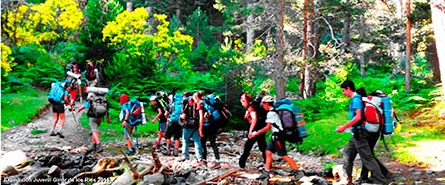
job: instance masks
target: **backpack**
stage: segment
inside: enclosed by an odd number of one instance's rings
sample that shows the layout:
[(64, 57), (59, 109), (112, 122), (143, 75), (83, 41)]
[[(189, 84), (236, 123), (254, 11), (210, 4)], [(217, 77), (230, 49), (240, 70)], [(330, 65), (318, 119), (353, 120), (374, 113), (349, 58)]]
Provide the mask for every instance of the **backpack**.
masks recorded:
[(231, 113), (223, 103), (219, 97), (212, 94), (210, 94), (205, 96), (204, 105), (206, 110), (205, 115), (206, 120), (209, 122), (213, 123), (217, 123), (219, 128), (222, 128), (226, 126), (230, 120), (231, 116)]
[(108, 114), (109, 103), (103, 94), (93, 94), (89, 100), (88, 100), (90, 104), (89, 108), (87, 112), (87, 116), (89, 117), (93, 117), (98, 118), (103, 117)]
[[(292, 101), (288, 99), (281, 99), (275, 103), (274, 107), (274, 111), (277, 113), (280, 118), (282, 124), (283, 130), (280, 130), (280, 135), (287, 141), (291, 143), (302, 143), (304, 138), (308, 136), (307, 130), (305, 126), (305, 120), (303, 119), (303, 115), (300, 107), (292, 105)], [(273, 126), (279, 129), (279, 128), (274, 122)]]
[(170, 122), (178, 122), (179, 120), (179, 118), (182, 112), (182, 95), (180, 94), (176, 94), (173, 96), (173, 100), (171, 104), (170, 105), (170, 115), (169, 113)]
[(157, 91), (155, 94), (157, 98), (157, 102), (162, 106), (163, 110), (168, 111), (166, 112), (170, 112), (168, 104), (169, 100), (168, 99), (168, 94), (164, 92), (160, 91)]
[[(199, 125), (199, 114), (197, 110), (196, 109), (196, 105), (195, 107), (193, 98), (189, 97), (183, 100), (182, 113), (184, 113), (186, 118), (183, 120), (184, 119), (179, 119), (178, 124), (179, 122), (179, 125), (185, 128), (197, 128)], [(201, 102), (197, 104), (198, 106)]]
[(95, 80), (96, 78), (94, 72), (94, 68), (95, 70), (94, 64), (91, 62), (90, 61), (87, 65), (86, 69), (86, 73), (85, 75), (87, 80), (92, 81), (90, 80)]
[(146, 124), (144, 108), (143, 103), (138, 100), (134, 99), (131, 99), (128, 103), (130, 107), (129, 108), (129, 114), (128, 121), (131, 126), (136, 126), (142, 124)]
[(365, 128), (368, 132), (375, 133), (380, 132), (384, 134), (392, 134), (396, 125), (393, 120), (393, 117), (395, 117), (390, 97), (389, 97), (381, 91), (378, 90), (371, 93), (366, 97), (361, 97), (364, 105), (363, 111), (364, 123)]
[(66, 82), (54, 82), (56, 83), (52, 83), (52, 86), (50, 91), (48, 95), (48, 101), (53, 104), (61, 104), (65, 103), (64, 98), (65, 93), (66, 89), (65, 90), (66, 84)]

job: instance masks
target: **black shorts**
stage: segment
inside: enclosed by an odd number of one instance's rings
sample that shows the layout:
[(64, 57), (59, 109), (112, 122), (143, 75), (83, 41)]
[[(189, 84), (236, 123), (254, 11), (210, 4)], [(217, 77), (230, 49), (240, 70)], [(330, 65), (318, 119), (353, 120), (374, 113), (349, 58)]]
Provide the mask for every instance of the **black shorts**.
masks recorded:
[(179, 140), (182, 136), (182, 128), (177, 122), (173, 122), (173, 123), (168, 121), (167, 124), (167, 130), (164, 136), (165, 139), (170, 139), (173, 135), (174, 139), (175, 140)]
[(277, 153), (278, 156), (285, 156), (287, 155), (287, 151), (285, 145), (285, 140), (283, 138), (276, 136), (272, 135), (272, 139), (271, 140), (268, 144), (266, 149), (273, 153)]
[(53, 113), (57, 113), (61, 114), (59, 113), (64, 113), (65, 111), (64, 104), (51, 104)]

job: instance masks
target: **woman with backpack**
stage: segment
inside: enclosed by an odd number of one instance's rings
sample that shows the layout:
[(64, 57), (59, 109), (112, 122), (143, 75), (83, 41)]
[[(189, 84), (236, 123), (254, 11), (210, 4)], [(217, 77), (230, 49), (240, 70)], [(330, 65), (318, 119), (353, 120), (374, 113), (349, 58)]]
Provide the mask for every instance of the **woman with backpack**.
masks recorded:
[[(48, 99), (51, 105), (54, 117), (54, 120), (52, 128), (50, 134), (50, 136), (54, 136), (59, 135), (60, 138), (64, 138), (64, 136), (62, 133), (64, 127), (65, 121), (65, 105), (69, 106), (73, 106), (69, 100), (68, 93), (71, 89), (68, 82), (64, 81), (66, 82), (57, 82), (53, 84), (49, 94)], [(55, 131), (59, 118), (60, 120), (60, 130), (56, 132)]]
[(265, 161), (266, 157), (265, 151), (267, 145), (265, 137), (265, 133), (256, 135), (253, 135), (253, 133), (258, 131), (266, 126), (265, 121), (265, 115), (260, 115), (267, 112), (258, 110), (263, 108), (258, 105), (254, 105), (252, 102), (252, 96), (249, 94), (243, 94), (240, 98), (241, 105), (246, 108), (246, 112), (244, 118), (249, 122), (248, 138), (244, 146), (244, 150), (239, 160), (239, 167), (244, 170), (247, 160), (250, 155), (250, 152), (254, 144), (257, 143), (259, 148), (262, 153), (263, 160)]
[(159, 121), (158, 137), (155, 144), (154, 146), (153, 144), (153, 148), (156, 149), (158, 148), (160, 144), (162, 139), (164, 136), (167, 129), (167, 121), (168, 113), (165, 109), (160, 103), (157, 97), (158, 96), (152, 96), (150, 99), (152, 105), (157, 113), (157, 114), (153, 120), (151, 121), (153, 125), (158, 119)]
[(133, 132), (135, 126), (133, 126), (131, 125), (129, 120), (131, 107), (130, 106), (129, 102), (129, 98), (127, 94), (122, 94), (119, 99), (119, 101), (121, 105), (121, 112), (123, 121), (121, 124), (121, 125), (124, 129), (127, 146), (127, 148), (125, 151), (126, 154), (134, 154), (136, 151), (136, 147), (134, 146), (133, 145), (131, 138), (131, 136)]
[(202, 133), (201, 138), (201, 142), (203, 153), (203, 159), (206, 163), (207, 157), (207, 149), (206, 144), (208, 139), (209, 140), (211, 148), (212, 148), (215, 156), (215, 160), (214, 164), (209, 168), (213, 169), (217, 169), (221, 167), (220, 164), (220, 160), (219, 151), (216, 143), (216, 139), (218, 134), (217, 131), (219, 127), (218, 126), (218, 125), (223, 123), (219, 123), (222, 119), (217, 118), (216, 115), (217, 113), (219, 117), (218, 111), (213, 107), (215, 104), (215, 96), (212, 94), (206, 96), (206, 100), (204, 102), (204, 111), (205, 117), (203, 125)]

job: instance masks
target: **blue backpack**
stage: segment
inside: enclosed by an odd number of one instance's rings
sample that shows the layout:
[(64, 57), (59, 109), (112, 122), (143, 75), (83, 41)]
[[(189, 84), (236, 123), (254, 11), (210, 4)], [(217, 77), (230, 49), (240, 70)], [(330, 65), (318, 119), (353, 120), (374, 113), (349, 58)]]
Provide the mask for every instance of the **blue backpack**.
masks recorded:
[(142, 124), (143, 120), (143, 114), (142, 110), (143, 108), (140, 101), (135, 99), (131, 99), (128, 103), (130, 107), (129, 112), (130, 112), (128, 120), (130, 125), (132, 126), (136, 126), (140, 124)]
[[(305, 126), (305, 120), (303, 119), (303, 115), (300, 107), (296, 106), (293, 106), (292, 101), (288, 99), (281, 99), (275, 103), (274, 107), (274, 111), (279, 115), (284, 130), (280, 130), (280, 135), (287, 141), (291, 143), (302, 143), (304, 138), (308, 136), (307, 130)], [(279, 129), (278, 124), (277, 126), (274, 122), (273, 126)]]
[(179, 118), (182, 112), (182, 100), (183, 102), (182, 95), (180, 94), (175, 94), (173, 98), (173, 102), (170, 105), (170, 114), (169, 119), (170, 117), (170, 122), (174, 122), (175, 123), (179, 121)]
[(64, 99), (64, 95), (66, 94), (65, 84), (67, 83), (60, 82), (57, 82), (53, 83), (50, 91), (48, 95), (48, 101), (53, 104), (61, 104), (65, 103)]

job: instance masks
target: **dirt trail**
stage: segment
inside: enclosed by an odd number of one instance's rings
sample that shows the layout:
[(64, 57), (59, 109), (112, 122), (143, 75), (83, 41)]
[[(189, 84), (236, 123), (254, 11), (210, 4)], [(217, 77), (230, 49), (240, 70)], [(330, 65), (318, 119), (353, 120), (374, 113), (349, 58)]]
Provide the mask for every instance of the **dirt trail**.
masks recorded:
[[(19, 149), (25, 151), (32, 151), (44, 148), (60, 148), (69, 146), (74, 147), (88, 146), (89, 143), (91, 143), (88, 129), (81, 126), (79, 120), (83, 113), (74, 113), (67, 110), (65, 113), (65, 124), (63, 130), (63, 134), (66, 138), (61, 138), (58, 136), (50, 136), (52, 125), (54, 120), (51, 107), (47, 106), (45, 111), (39, 118), (34, 120), (28, 124), (15, 127), (4, 132), (1, 138), (2, 143), (1, 147), (2, 151), (13, 151)], [(45, 132), (47, 133), (33, 135), (31, 131), (38, 132)], [(81, 106), (79, 102), (75, 107), (77, 109)]]

